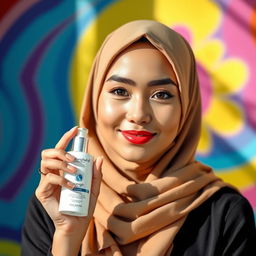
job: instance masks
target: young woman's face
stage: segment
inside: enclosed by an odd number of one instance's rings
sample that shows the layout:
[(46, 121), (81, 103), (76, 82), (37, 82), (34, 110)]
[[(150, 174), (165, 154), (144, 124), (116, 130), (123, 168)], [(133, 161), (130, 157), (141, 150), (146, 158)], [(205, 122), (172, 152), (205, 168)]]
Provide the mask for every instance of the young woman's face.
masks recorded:
[(99, 98), (98, 109), (97, 133), (102, 144), (107, 153), (114, 153), (116, 157), (120, 157), (128, 161), (135, 162), (140, 164), (153, 163), (170, 147), (176, 136), (181, 116), (181, 108), (179, 94), (176, 77), (170, 64), (162, 53), (148, 43), (137, 43), (125, 50), (121, 55), (116, 58), (108, 72)]

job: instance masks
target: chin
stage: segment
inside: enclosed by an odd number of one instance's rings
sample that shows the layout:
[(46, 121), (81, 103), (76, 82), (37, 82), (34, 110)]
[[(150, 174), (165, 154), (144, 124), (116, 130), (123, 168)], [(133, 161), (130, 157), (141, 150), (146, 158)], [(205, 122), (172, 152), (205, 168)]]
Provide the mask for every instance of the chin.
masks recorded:
[(140, 164), (148, 162), (157, 157), (155, 156), (149, 155), (148, 153), (143, 150), (133, 150), (129, 152), (120, 152), (120, 156), (127, 161), (132, 162), (134, 162)]

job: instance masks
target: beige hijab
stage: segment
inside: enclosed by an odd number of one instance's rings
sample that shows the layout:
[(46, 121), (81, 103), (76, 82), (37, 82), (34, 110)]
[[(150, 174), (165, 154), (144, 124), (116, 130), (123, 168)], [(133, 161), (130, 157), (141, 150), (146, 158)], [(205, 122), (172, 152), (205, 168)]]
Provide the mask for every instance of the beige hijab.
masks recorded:
[[(200, 133), (201, 113), (200, 95), (195, 60), (192, 52), (187, 42), (178, 34), (165, 25), (154, 21), (142, 20), (131, 22), (122, 26), (110, 34), (105, 40), (96, 57), (91, 71), (81, 112), (80, 126), (88, 128), (90, 137), (88, 149), (90, 154), (97, 156), (104, 155), (103, 174), (103, 179), (100, 192), (93, 219), (82, 244), (82, 255), (141, 255), (154, 256), (169, 255), (172, 249), (175, 236), (182, 226), (189, 213), (203, 203), (218, 190), (226, 185), (215, 176), (211, 168), (194, 160)], [(157, 159), (155, 164), (145, 180), (139, 183), (129, 178), (118, 170), (125, 166), (131, 167), (136, 163), (131, 163), (124, 160), (117, 162), (114, 155), (106, 155), (105, 151), (99, 141), (95, 128), (97, 124), (97, 105), (102, 85), (109, 67), (118, 54), (141, 37), (145, 37), (160, 51), (165, 55), (174, 69), (179, 85), (182, 114), (179, 130), (173, 146), (159, 159)]]

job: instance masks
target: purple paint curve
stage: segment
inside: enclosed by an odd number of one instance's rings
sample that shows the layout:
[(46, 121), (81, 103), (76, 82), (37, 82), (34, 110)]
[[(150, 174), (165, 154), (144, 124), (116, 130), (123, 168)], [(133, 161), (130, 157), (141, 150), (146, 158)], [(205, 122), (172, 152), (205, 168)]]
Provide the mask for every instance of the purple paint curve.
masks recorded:
[(34, 164), (35, 160), (35, 156), (39, 153), (40, 146), (42, 141), (43, 129), (43, 111), (40, 102), (39, 96), (36, 90), (37, 85), (35, 79), (37, 69), (43, 56), (50, 44), (59, 33), (67, 26), (71, 19), (68, 19), (51, 31), (37, 47), (33, 52), (27, 62), (21, 74), (21, 78), (22, 86), (24, 89), (27, 100), (28, 108), (30, 112), (31, 123), (32, 123), (31, 129), (32, 129), (30, 137), (26, 151), (25, 156), (17, 170), (14, 175), (0, 190), (0, 198), (6, 200), (11, 200), (22, 186), (31, 172), (31, 169)]

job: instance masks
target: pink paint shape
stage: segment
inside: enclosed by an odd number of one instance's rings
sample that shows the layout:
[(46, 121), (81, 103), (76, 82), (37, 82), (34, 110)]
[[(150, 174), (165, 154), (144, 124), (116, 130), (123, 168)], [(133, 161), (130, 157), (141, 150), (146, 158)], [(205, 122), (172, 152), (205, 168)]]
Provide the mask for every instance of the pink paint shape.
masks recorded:
[(254, 184), (254, 185), (242, 190), (242, 194), (246, 197), (252, 206), (255, 211), (256, 209), (256, 184)]
[(173, 26), (172, 29), (176, 31), (176, 32), (180, 34), (191, 44), (192, 44), (192, 36), (190, 30), (185, 26), (187, 25), (182, 26), (184, 25), (175, 25), (177, 26)]
[(256, 50), (255, 39), (252, 30), (251, 31), (252, 24), (251, 24), (254, 11), (256, 4), (248, 4), (248, 1), (231, 0), (228, 5), (224, 14), (222, 28), (223, 39), (226, 43), (227, 53), (232, 56), (237, 57), (241, 59), (246, 63), (249, 70), (249, 76), (247, 77), (247, 81), (244, 85), (243, 91), (241, 93), (242, 104), (244, 105), (245, 111), (247, 115), (248, 121), (251, 126), (256, 129), (256, 106), (255, 95), (256, 85), (255, 87), (256, 75), (255, 69), (256, 63)]
[(200, 86), (200, 90), (202, 102), (202, 110), (203, 114), (206, 112), (210, 104), (213, 94), (213, 87), (210, 76), (209, 72), (204, 68), (205, 67), (198, 62), (197, 63), (198, 78), (199, 80)]

